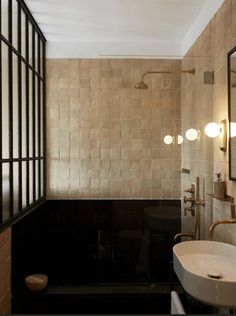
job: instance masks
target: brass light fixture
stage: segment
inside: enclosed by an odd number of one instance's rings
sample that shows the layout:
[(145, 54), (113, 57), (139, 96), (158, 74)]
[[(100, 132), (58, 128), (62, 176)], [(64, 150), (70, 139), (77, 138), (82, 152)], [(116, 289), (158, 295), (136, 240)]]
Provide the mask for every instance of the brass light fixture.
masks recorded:
[(214, 122), (212, 122), (206, 125), (205, 129), (205, 133), (208, 137), (213, 138), (219, 136), (219, 146), (221, 151), (226, 152), (227, 150), (227, 120), (225, 119), (218, 124)]
[(220, 129), (219, 142), (219, 146), (221, 151), (226, 152), (227, 150), (227, 123), (226, 119), (225, 119), (220, 122)]
[(185, 135), (188, 140), (190, 141), (194, 141), (198, 139), (199, 137), (199, 131), (193, 128), (191, 128), (187, 130)]
[(195, 75), (195, 68), (189, 70), (173, 71), (149, 71), (145, 72), (142, 76), (142, 78), (141, 82), (137, 83), (135, 86), (136, 89), (147, 89), (149, 88), (147, 84), (144, 81), (144, 77), (151, 74), (175, 74), (186, 73), (190, 74)]

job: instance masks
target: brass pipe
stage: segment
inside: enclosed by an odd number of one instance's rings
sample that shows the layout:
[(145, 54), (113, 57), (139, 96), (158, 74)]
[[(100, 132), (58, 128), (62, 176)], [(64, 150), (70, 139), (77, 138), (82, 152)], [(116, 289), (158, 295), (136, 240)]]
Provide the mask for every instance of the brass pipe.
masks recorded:
[(209, 236), (212, 240), (213, 237), (213, 234), (216, 227), (221, 224), (236, 224), (236, 218), (231, 218), (233, 219), (226, 219), (216, 220), (211, 226), (209, 230)]
[(136, 90), (137, 89), (148, 89), (148, 87), (144, 81), (144, 77), (147, 75), (152, 74), (177, 74), (186, 73), (190, 74), (195, 75), (195, 68), (188, 70), (183, 70), (177, 71), (179, 70), (173, 71), (149, 71), (145, 72), (142, 76), (142, 81), (135, 85)]
[(144, 81), (144, 77), (147, 75), (152, 74), (173, 74), (188, 73), (194, 75), (195, 75), (195, 68), (189, 70), (173, 71), (149, 71), (145, 72), (142, 76), (142, 82)]

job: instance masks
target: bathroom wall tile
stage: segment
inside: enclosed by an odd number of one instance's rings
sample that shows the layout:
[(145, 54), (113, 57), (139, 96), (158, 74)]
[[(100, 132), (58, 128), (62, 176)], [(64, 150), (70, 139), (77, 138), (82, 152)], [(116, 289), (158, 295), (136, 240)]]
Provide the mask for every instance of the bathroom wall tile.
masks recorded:
[(0, 314), (10, 314), (11, 310), (11, 256), (11, 230), (10, 228), (3, 231), (0, 235), (0, 280), (1, 278), (0, 287)]
[[(170, 180), (174, 179), (180, 183), (180, 179), (175, 177), (176, 169), (172, 164), (162, 164), (162, 157), (171, 158), (167, 155), (173, 155), (173, 159), (179, 159), (180, 147), (175, 151), (167, 150), (162, 152), (162, 134), (166, 131), (165, 127), (175, 130), (180, 119), (180, 99), (174, 90), (180, 90), (180, 76), (159, 76), (147, 78), (150, 89), (145, 91), (136, 90), (132, 87), (139, 81), (143, 72), (147, 70), (158, 69), (180, 69), (182, 62), (173, 60), (168, 61), (156, 60), (85, 59), (57, 60), (47, 60), (47, 78), (48, 82), (47, 101), (48, 120), (47, 125), (48, 174), (50, 178), (48, 185), (48, 197), (59, 198), (111, 198), (161, 198), (161, 177), (166, 175), (161, 172), (161, 168), (168, 168)], [(171, 115), (173, 119), (172, 124), (168, 123)], [(52, 161), (57, 157), (58, 161)], [(153, 185), (149, 185), (153, 181)]]
[(4, 295), (0, 301), (0, 310), (2, 315), (7, 315), (11, 314), (11, 308), (10, 304), (11, 298), (11, 294), (9, 290), (8, 292), (5, 296)]
[[(181, 92), (182, 102), (182, 107), (181, 118), (183, 131), (192, 126), (200, 127), (202, 131), (207, 122), (214, 121), (218, 122), (222, 119), (227, 118), (227, 75), (227, 65), (226, 61), (227, 52), (236, 45), (235, 27), (236, 19), (236, 0), (226, 0), (185, 57), (182, 62), (182, 69), (191, 66), (196, 67), (196, 76), (189, 78), (182, 76)], [(182, 151), (182, 167), (191, 169), (191, 176), (186, 177), (182, 174), (182, 196), (183, 190), (190, 186), (193, 181), (195, 176), (201, 176), (206, 178), (206, 188), (207, 192), (213, 192), (213, 175), (217, 172), (221, 171), (227, 181), (227, 189), (231, 194), (235, 196), (235, 184), (228, 180), (228, 155), (219, 151), (217, 140), (213, 141), (208, 139), (201, 133), (200, 141), (193, 143), (184, 143)], [(206, 197), (207, 204), (205, 208), (204, 216), (202, 216), (202, 238), (208, 238), (208, 233), (209, 227), (214, 220), (221, 218), (230, 218), (230, 212), (227, 205), (209, 197)], [(235, 231), (232, 231), (231, 225), (222, 225), (221, 227), (217, 227), (214, 234), (214, 239), (235, 244)], [(203, 84), (202, 79), (203, 72), (207, 70), (214, 70), (215, 78), (214, 86)]]
[(148, 199), (152, 198), (152, 190), (149, 188), (142, 188), (141, 192), (141, 196), (144, 198)]

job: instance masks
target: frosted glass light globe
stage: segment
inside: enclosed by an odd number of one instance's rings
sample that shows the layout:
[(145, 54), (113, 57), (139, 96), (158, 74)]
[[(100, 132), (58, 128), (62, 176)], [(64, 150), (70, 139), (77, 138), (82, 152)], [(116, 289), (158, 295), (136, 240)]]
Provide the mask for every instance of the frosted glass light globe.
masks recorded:
[(169, 135), (166, 135), (164, 138), (164, 143), (168, 145), (172, 144), (173, 142), (173, 137)]
[(207, 124), (205, 128), (205, 134), (209, 137), (213, 138), (217, 137), (220, 133), (220, 128), (219, 124), (212, 122), (208, 124)]
[(188, 129), (186, 132), (186, 138), (190, 141), (194, 141), (198, 138), (199, 134), (198, 136), (198, 131), (196, 129), (190, 128), (192, 129)]
[(235, 137), (236, 135), (236, 123), (234, 122), (230, 122), (230, 135), (231, 137)]
[(183, 143), (184, 139), (183, 140), (183, 136), (179, 135), (177, 137), (177, 142), (179, 145)]

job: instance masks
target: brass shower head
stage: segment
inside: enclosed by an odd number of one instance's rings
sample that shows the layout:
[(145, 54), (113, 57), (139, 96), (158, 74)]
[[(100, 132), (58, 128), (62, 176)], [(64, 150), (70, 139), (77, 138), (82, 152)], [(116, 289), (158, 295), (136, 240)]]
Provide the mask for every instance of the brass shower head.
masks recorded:
[(189, 70), (175, 71), (151, 71), (145, 72), (142, 76), (142, 81), (138, 83), (135, 85), (135, 89), (147, 89), (149, 88), (147, 84), (144, 82), (144, 78), (146, 75), (153, 74), (175, 74), (186, 73), (190, 74), (195, 75), (195, 68)]
[(135, 85), (136, 90), (137, 89), (148, 89), (148, 88), (147, 84), (143, 83), (145, 82), (143, 81), (140, 82)]

